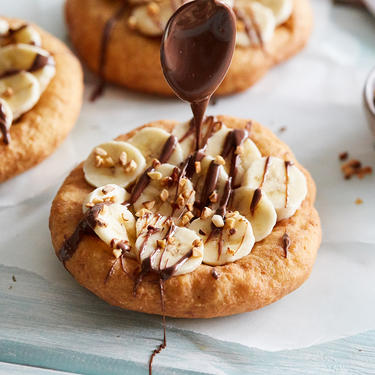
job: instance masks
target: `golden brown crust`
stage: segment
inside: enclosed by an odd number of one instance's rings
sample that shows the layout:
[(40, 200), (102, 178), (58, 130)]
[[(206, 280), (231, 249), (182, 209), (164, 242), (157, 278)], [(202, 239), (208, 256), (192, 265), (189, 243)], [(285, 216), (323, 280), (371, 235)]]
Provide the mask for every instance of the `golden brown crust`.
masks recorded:
[[(83, 76), (80, 63), (67, 47), (59, 40), (35, 25), (33, 25), (39, 32), (42, 38), (42, 47), (53, 55), (56, 63), (56, 74), (33, 109), (24, 114), (10, 129), (11, 142), (8, 146), (0, 142), (0, 183), (36, 165), (53, 153), (65, 138), (73, 127), (80, 111), (83, 92)], [(7, 19), (11, 26), (16, 26), (25, 22), (17, 19)]]
[[(110, 82), (143, 92), (162, 95), (174, 95), (163, 76), (160, 64), (160, 38), (146, 37), (128, 28), (126, 20), (130, 12), (126, 12), (121, 21), (115, 24), (108, 47), (107, 63), (105, 69), (105, 77)], [(216, 95), (227, 95), (247, 89), (263, 76), (271, 67), (289, 58), (303, 48), (309, 38), (312, 27), (312, 12), (309, 0), (294, 0), (294, 7), (293, 14), (285, 25), (278, 27), (273, 38), (267, 45), (267, 51), (263, 52), (258, 48), (236, 48), (231, 66), (225, 79), (217, 91)], [(116, 11), (121, 5), (119, 1), (107, 0), (67, 0), (65, 10), (68, 28), (72, 42), (79, 54), (91, 70), (98, 73), (100, 44), (105, 23)]]
[[(196, 318), (206, 318), (229, 315), (254, 310), (276, 301), (297, 288), (306, 280), (310, 273), (321, 241), (320, 219), (313, 205), (315, 198), (315, 185), (309, 173), (297, 163), (289, 147), (282, 142), (269, 130), (254, 121), (251, 136), (263, 155), (272, 155), (295, 161), (307, 178), (308, 194), (301, 207), (294, 216), (277, 224), (271, 234), (261, 242), (256, 243), (251, 253), (240, 260), (227, 265), (214, 267), (221, 276), (216, 281), (211, 274), (213, 267), (202, 265), (193, 272), (185, 275), (173, 277), (165, 283), (166, 316)], [(127, 309), (150, 313), (161, 314), (159, 287), (154, 278), (146, 279), (139, 288), (137, 298), (132, 293), (134, 282), (133, 273), (138, 266), (133, 260), (125, 260), (126, 274), (118, 261), (114, 266), (112, 276), (105, 282), (108, 272), (114, 263), (114, 258), (108, 246), (94, 236), (85, 236), (73, 257), (66, 263), (66, 267), (78, 282), (109, 303)], [(84, 198), (93, 188), (85, 182), (81, 163), (67, 178), (53, 201), (50, 218), (50, 228), (53, 245), (57, 254), (67, 236), (71, 235), (82, 216), (82, 203)], [(224, 116), (218, 116), (229, 127), (243, 128), (247, 121)], [(286, 230), (292, 240), (288, 256), (285, 258), (281, 239)], [(174, 126), (174, 122), (160, 121), (148, 125), (161, 127), (169, 130)], [(118, 138), (123, 141), (128, 138), (140, 128)]]

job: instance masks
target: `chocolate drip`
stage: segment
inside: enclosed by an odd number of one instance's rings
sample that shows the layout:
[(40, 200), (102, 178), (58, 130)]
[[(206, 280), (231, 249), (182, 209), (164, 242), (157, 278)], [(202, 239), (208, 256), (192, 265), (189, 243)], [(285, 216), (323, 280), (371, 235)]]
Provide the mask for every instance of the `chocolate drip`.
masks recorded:
[(220, 165), (219, 165), (213, 160), (210, 164), (207, 173), (204, 185), (204, 187), (202, 190), (201, 198), (199, 206), (202, 210), (205, 206), (209, 205), (209, 198), (211, 194), (215, 191), (217, 185), (220, 169), (219, 170)]
[(261, 182), (259, 186), (260, 190), (262, 188), (265, 181), (269, 166), (270, 161), (270, 157), (269, 155), (266, 159)]
[(211, 272), (212, 277), (216, 280), (218, 280), (220, 276), (220, 275), (214, 267)]
[(50, 56), (48, 55), (49, 56), (42, 55), (38, 53), (35, 58), (31, 66), (27, 71), (31, 73), (43, 68), (47, 65), (54, 65), (54, 63)]
[(254, 216), (254, 213), (262, 197), (262, 193), (261, 189), (257, 188), (254, 192), (252, 200), (250, 206), (250, 211), (252, 216)]
[[(154, 165), (148, 167), (140, 177), (137, 182), (132, 189), (131, 196), (127, 203), (130, 204), (134, 204), (138, 199), (144, 190), (149, 184), (151, 180), (148, 173), (154, 170)], [(159, 159), (160, 163), (166, 163), (169, 159), (175, 149), (178, 142), (176, 137), (172, 134), (167, 140), (162, 149)]]
[(291, 241), (289, 235), (285, 232), (283, 236), (282, 237), (282, 247), (283, 245), (284, 255), (286, 259), (287, 257), (289, 248), (291, 244)]
[(3, 143), (7, 145), (10, 143), (10, 137), (9, 130), (6, 123), (6, 115), (3, 109), (3, 106), (1, 102), (0, 105), (0, 131), (3, 137)]
[(98, 223), (98, 216), (104, 205), (105, 204), (98, 204), (93, 207), (89, 209), (85, 215), (81, 220), (72, 235), (64, 241), (64, 243), (58, 253), (58, 257), (60, 261), (64, 263), (72, 257), (76, 251), (81, 240), (85, 234), (93, 234), (95, 227)]
[(231, 161), (230, 172), (229, 174), (232, 179), (234, 187), (237, 187), (235, 182), (238, 170), (237, 166), (239, 157), (238, 153), (236, 153), (237, 147), (241, 146), (244, 141), (248, 136), (247, 130), (243, 129), (235, 129), (229, 132), (225, 140), (222, 152), (221, 154), (223, 158), (227, 158), (231, 153)]
[(107, 55), (109, 42), (112, 30), (119, 18), (123, 15), (125, 11), (128, 6), (127, 1), (124, 1), (122, 5), (107, 21), (104, 26), (102, 33), (100, 48), (99, 57), (98, 73), (100, 78), (100, 80), (97, 86), (94, 90), (90, 98), (91, 101), (94, 101), (103, 94), (105, 87), (106, 82), (105, 80), (104, 73), (106, 65), (107, 59)]
[(230, 197), (231, 197), (232, 191), (232, 177), (229, 177), (227, 181), (225, 186), (223, 195), (221, 199), (220, 204), (217, 210), (216, 209), (216, 213), (224, 218), (225, 216)]
[(286, 161), (284, 162), (285, 170), (285, 203), (284, 207), (286, 208), (288, 204), (289, 194), (289, 167), (293, 165), (293, 162), (291, 161)]

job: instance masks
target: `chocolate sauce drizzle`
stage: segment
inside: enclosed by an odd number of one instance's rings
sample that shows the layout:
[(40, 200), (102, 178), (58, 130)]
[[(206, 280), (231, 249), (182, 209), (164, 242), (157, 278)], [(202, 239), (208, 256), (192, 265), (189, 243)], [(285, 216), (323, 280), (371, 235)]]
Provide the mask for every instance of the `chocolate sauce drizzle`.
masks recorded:
[(284, 162), (285, 170), (285, 202), (284, 207), (286, 208), (288, 204), (289, 194), (289, 167), (293, 165), (294, 163), (291, 161), (286, 161)]
[(257, 188), (254, 192), (251, 202), (250, 207), (250, 212), (253, 217), (255, 212), (255, 211), (262, 197), (262, 192), (260, 188)]
[(262, 188), (267, 176), (267, 174), (269, 167), (270, 161), (270, 157), (269, 155), (266, 159), (263, 172), (262, 178), (261, 182), (259, 186), (260, 190)]
[(107, 20), (104, 26), (101, 37), (101, 42), (100, 46), (99, 59), (98, 73), (100, 80), (98, 84), (92, 93), (90, 99), (92, 101), (94, 101), (101, 96), (104, 92), (106, 83), (105, 76), (105, 70), (107, 61), (108, 49), (110, 38), (113, 28), (118, 20), (121, 18), (128, 6), (127, 1), (124, 1), (120, 8)]
[(4, 144), (8, 145), (10, 142), (10, 137), (9, 130), (6, 123), (6, 115), (3, 109), (2, 103), (0, 103), (0, 131), (3, 137), (2, 140)]

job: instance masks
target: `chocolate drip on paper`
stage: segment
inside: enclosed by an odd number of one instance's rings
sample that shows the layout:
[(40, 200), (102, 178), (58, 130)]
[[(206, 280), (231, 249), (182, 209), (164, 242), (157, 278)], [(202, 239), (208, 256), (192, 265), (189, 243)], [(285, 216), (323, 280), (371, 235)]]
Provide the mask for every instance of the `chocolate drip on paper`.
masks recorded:
[(3, 109), (3, 106), (1, 102), (0, 104), (0, 131), (3, 137), (2, 140), (4, 144), (8, 145), (10, 142), (10, 137), (9, 130), (6, 124), (6, 115)]
[(105, 24), (102, 32), (100, 48), (99, 57), (99, 61), (98, 72), (100, 80), (96, 87), (92, 93), (90, 99), (92, 101), (94, 101), (102, 95), (105, 89), (106, 81), (104, 75), (105, 70), (107, 61), (107, 55), (110, 38), (112, 30), (119, 18), (123, 15), (125, 11), (128, 6), (127, 1), (124, 1), (121, 7), (107, 20)]

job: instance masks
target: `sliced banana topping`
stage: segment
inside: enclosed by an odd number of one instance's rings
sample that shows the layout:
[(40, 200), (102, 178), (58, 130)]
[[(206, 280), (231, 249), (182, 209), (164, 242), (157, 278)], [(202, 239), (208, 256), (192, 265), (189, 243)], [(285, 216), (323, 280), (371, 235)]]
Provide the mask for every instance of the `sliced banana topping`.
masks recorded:
[(131, 254), (132, 247), (134, 247), (136, 232), (136, 222), (134, 216), (124, 205), (116, 204), (112, 204), (108, 205), (103, 203), (95, 206), (91, 209), (89, 216), (90, 225), (99, 238), (113, 249), (118, 249), (122, 250), (128, 254)]
[(88, 209), (96, 205), (101, 203), (112, 204), (116, 203), (117, 204), (121, 204), (128, 200), (130, 194), (123, 188), (115, 184), (107, 184), (96, 189), (88, 194), (83, 204), (83, 213), (86, 213)]
[[(243, 47), (250, 47), (254, 42), (249, 36), (249, 27), (251, 31), (251, 34), (255, 36), (254, 38), (256, 43), (265, 43), (272, 39), (275, 31), (276, 25), (275, 17), (271, 9), (270, 9), (258, 2), (248, 2), (245, 4), (241, 4), (240, 9), (240, 14), (243, 15), (243, 20), (240, 19), (238, 24), (236, 40), (236, 45)], [(260, 37), (260, 41), (256, 40), (258, 32)]]
[(1, 24), (0, 27), (0, 45), (17, 44), (23, 43), (24, 44), (28, 44), (36, 46), (41, 46), (42, 41), (40, 35), (35, 28), (27, 24), (25, 24), (18, 27), (10, 29), (8, 24), (8, 28), (5, 32), (1, 32)]
[(302, 202), (305, 198), (307, 193), (307, 185), (305, 175), (291, 162), (282, 160), (276, 157), (263, 157), (262, 159), (256, 160), (250, 166), (244, 177), (244, 185), (248, 186), (253, 189), (259, 188), (266, 193), (276, 210), (278, 221), (292, 216), (300, 206)]
[(39, 99), (41, 90), (39, 82), (33, 74), (23, 71), (21, 72), (0, 78), (0, 98), (4, 99), (12, 110), (14, 120), (18, 118), (23, 114), (33, 108)]
[(256, 242), (260, 241), (267, 237), (271, 232), (276, 223), (277, 215), (272, 203), (265, 193), (260, 189), (255, 190), (249, 187), (244, 186), (233, 191), (232, 207), (237, 210), (248, 219), (251, 224)]
[[(136, 134), (127, 141), (135, 146), (143, 155), (145, 157), (148, 164), (155, 159), (161, 159), (161, 155), (163, 152), (164, 147), (167, 143), (171, 136), (171, 134), (164, 130), (160, 128), (154, 127), (146, 127), (136, 132)], [(177, 143), (175, 143), (174, 148), (169, 149), (174, 151), (165, 159), (168, 159), (161, 162), (167, 163), (178, 165), (183, 161), (183, 155), (181, 147), (178, 143), (177, 139)]]
[(204, 253), (203, 262), (207, 264), (215, 266), (233, 262), (249, 254), (253, 247), (255, 240), (250, 222), (243, 216), (236, 212), (228, 212), (224, 218), (212, 212), (208, 217), (203, 213), (201, 218), (195, 220), (190, 224), (188, 228), (198, 233), (204, 244)]
[(7, 144), (9, 143), (10, 139), (9, 134), (9, 130), (12, 124), (13, 120), (13, 115), (12, 111), (10, 107), (6, 101), (0, 98), (0, 141), (2, 141)]
[(171, 276), (185, 274), (194, 271), (202, 263), (203, 255), (203, 244), (198, 235), (193, 231), (186, 228), (175, 226), (173, 222), (170, 218), (149, 212), (147, 212), (137, 220), (136, 227), (137, 231), (136, 250), (141, 263), (149, 260), (151, 269), (161, 274), (161, 277), (166, 279)]
[(230, 129), (224, 125), (222, 125), (222, 127), (209, 138), (207, 142), (206, 153), (208, 155), (213, 156), (211, 157), (216, 157), (216, 155), (221, 155), (221, 154), (223, 150), (225, 141), (228, 135), (231, 131), (231, 129)]
[(293, 9), (293, 0), (256, 0), (266, 7), (270, 9), (273, 13), (276, 21), (276, 24), (279, 25), (285, 23), (290, 17), (292, 13)]
[(135, 180), (145, 168), (146, 164), (145, 160), (141, 152), (135, 147), (128, 142), (112, 141), (100, 145), (95, 148), (94, 149), (86, 160), (83, 168), (86, 181), (93, 186), (99, 187), (109, 183), (125, 187)]
[(128, 20), (128, 24), (130, 28), (135, 29), (145, 35), (150, 36), (160, 36), (162, 33), (169, 19), (174, 12), (171, 1), (169, 0), (165, 0), (163, 1), (155, 2), (153, 1), (143, 5), (134, 8)]
[(195, 199), (195, 193), (192, 182), (188, 179), (184, 177), (179, 177), (181, 172), (179, 168), (169, 164), (161, 164), (152, 171), (148, 173), (150, 178), (150, 182), (136, 202), (134, 204), (134, 210), (137, 212), (144, 208), (164, 216), (170, 216), (181, 225), (187, 225), (192, 217), (191, 213)]

